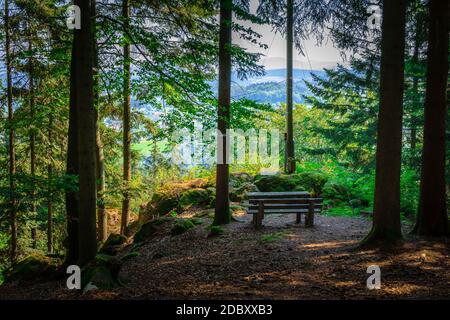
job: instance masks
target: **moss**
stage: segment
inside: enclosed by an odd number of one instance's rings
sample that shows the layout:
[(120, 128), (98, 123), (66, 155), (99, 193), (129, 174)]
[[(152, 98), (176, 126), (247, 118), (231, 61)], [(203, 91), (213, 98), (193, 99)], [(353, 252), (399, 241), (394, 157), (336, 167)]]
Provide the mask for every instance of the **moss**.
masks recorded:
[(155, 216), (161, 216), (169, 213), (173, 210), (177, 209), (179, 205), (177, 196), (167, 191), (162, 190), (154, 193), (151, 201), (147, 207), (146, 215)]
[(255, 181), (254, 185), (255, 184), (259, 191), (264, 192), (279, 192), (290, 191), (294, 190), (297, 186), (297, 182), (288, 175), (267, 175), (265, 176), (258, 176)]
[(99, 253), (104, 253), (112, 255), (116, 254), (121, 247), (126, 243), (127, 239), (125, 236), (118, 234), (110, 234), (109, 236), (99, 251)]
[(296, 186), (302, 186), (307, 191), (315, 195), (322, 195), (323, 188), (326, 183), (328, 179), (327, 176), (319, 172), (308, 171), (300, 173), (292, 175), (291, 174), (291, 178), (294, 182)]
[(171, 220), (170, 218), (159, 218), (143, 224), (140, 228), (136, 233), (134, 237), (134, 242), (136, 243), (141, 242), (148, 238), (152, 236), (159, 230), (161, 225)]
[(171, 231), (172, 236), (179, 235), (185, 232), (190, 229), (194, 228), (195, 226), (194, 222), (192, 220), (188, 219), (179, 219), (172, 228)]
[(193, 188), (195, 189), (190, 189), (183, 192), (180, 197), (180, 205), (185, 208), (187, 208), (194, 205), (198, 206), (205, 205), (209, 205), (210, 201), (210, 196), (208, 190), (200, 188)]
[(208, 237), (215, 237), (220, 235), (224, 233), (224, 229), (220, 226), (216, 225), (212, 225), (208, 227), (209, 232)]
[(61, 261), (58, 259), (53, 259), (49, 257), (43, 255), (37, 254), (32, 254), (17, 262), (10, 271), (6, 273), (6, 280), (29, 279), (34, 279), (40, 277), (44, 277), (52, 275), (56, 272), (57, 268)]
[(264, 235), (261, 238), (261, 242), (267, 243), (274, 242), (280, 240), (287, 235), (287, 232), (283, 231), (279, 232), (277, 232)]
[(247, 192), (255, 192), (259, 191), (255, 184), (254, 184), (250, 182), (246, 182), (244, 183), (238, 187), (232, 187), (230, 191), (230, 200), (234, 202), (240, 202), (244, 200), (245, 200)]

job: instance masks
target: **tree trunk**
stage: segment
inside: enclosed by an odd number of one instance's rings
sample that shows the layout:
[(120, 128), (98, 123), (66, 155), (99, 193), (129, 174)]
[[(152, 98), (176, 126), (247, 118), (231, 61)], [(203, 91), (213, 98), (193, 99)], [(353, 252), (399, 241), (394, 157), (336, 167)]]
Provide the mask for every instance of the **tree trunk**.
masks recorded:
[(78, 110), (78, 149), (79, 157), (78, 161), (79, 165), (79, 248), (78, 265), (84, 266), (95, 257), (97, 251), (96, 220), (96, 156), (95, 115), (93, 89), (93, 32), (91, 18), (92, 18), (90, 0), (79, 0), (74, 3), (79, 6), (81, 11), (81, 29), (75, 31), (75, 35), (73, 45), (77, 48), (75, 57), (76, 79), (76, 107)]
[(53, 137), (53, 117), (52, 113), (49, 114), (48, 135), (49, 147), (47, 157), (48, 155), (49, 163), (47, 168), (48, 176), (48, 187), (47, 210), (47, 250), (49, 254), (53, 253), (53, 220), (52, 222), (53, 216), (53, 191), (52, 180), (53, 176), (52, 157), (52, 149), (51, 145)]
[(448, 58), (450, 6), (448, 1), (430, 0), (429, 4), (430, 8), (428, 43), (427, 70), (427, 82), (425, 98), (425, 117), (423, 149), (419, 207), (415, 231), (420, 235), (437, 237), (449, 235), (447, 210), (446, 203), (445, 161), (446, 145), (445, 137), (446, 131), (447, 99), (446, 95), (448, 71)]
[(12, 82), (12, 70), (10, 51), (10, 35), (9, 12), (9, 0), (5, 0), (5, 56), (7, 87), (7, 99), (8, 119), (9, 139), (8, 143), (9, 151), (8, 149), (9, 157), (9, 186), (10, 190), (9, 199), (9, 211), (11, 231), (10, 250), (10, 261), (12, 265), (15, 262), (17, 254), (17, 214), (15, 190), (16, 186), (15, 181), (16, 168), (15, 151), (14, 119)]
[[(415, 153), (416, 155), (417, 137), (417, 118), (414, 113), (418, 109), (420, 102), (418, 98), (418, 88), (419, 78), (414, 72), (412, 84), (412, 92), (413, 96), (412, 107), (410, 118), (410, 161), (409, 163), (412, 169), (416, 164)], [(419, 17), (416, 17), (416, 22), (414, 44), (412, 62), (415, 67), (419, 62), (419, 49), (421, 42), (421, 28), (420, 21)]]
[(293, 10), (293, 0), (287, 0), (287, 69), (287, 93), (286, 95), (287, 99), (286, 104), (287, 112), (287, 116), (286, 120), (287, 124), (286, 147), (286, 155), (285, 164), (286, 173), (295, 173), (295, 156), (293, 136)]
[[(69, 116), (68, 139), (67, 164), (66, 172), (67, 176), (78, 177), (79, 168), (78, 143), (78, 125), (77, 121), (78, 117), (78, 110), (76, 104), (77, 91), (76, 90), (76, 82), (77, 74), (75, 58), (77, 50), (76, 46), (73, 45), (72, 50), (72, 54), (70, 80), (70, 99)], [(67, 247), (66, 264), (76, 264), (78, 260), (78, 254), (79, 206), (79, 192), (72, 187), (66, 191), (66, 196), (67, 232)]]
[[(95, 118), (96, 142), (96, 168), (97, 190), (97, 235), (98, 241), (103, 242), (107, 240), (108, 227), (108, 223), (105, 205), (105, 173), (104, 162), (103, 145), (100, 132), (99, 101), (99, 63), (97, 37), (95, 36), (93, 41), (94, 51), (94, 59), (93, 63), (94, 69), (94, 96)], [(94, 25), (96, 23), (96, 4), (95, 0), (91, 0), (91, 6)]]
[[(37, 219), (36, 207), (35, 190), (36, 161), (36, 149), (35, 118), (35, 111), (34, 74), (32, 56), (32, 41), (31, 26), (29, 26), (30, 30), (29, 34), (28, 49), (29, 53), (28, 62), (29, 90), (30, 123), (30, 172), (32, 181), (31, 184), (31, 191), (30, 195), (31, 201), (31, 212), (33, 219)], [(33, 226), (32, 235), (32, 240), (33, 242), (32, 246), (35, 250), (37, 247), (37, 235), (36, 228), (37, 227)]]
[[(124, 186), (121, 221), (121, 235), (125, 234), (129, 222), (130, 204), (130, 194), (129, 190), (131, 178), (131, 127), (130, 118), (131, 110), (130, 87), (130, 68), (131, 64), (130, 57), (130, 45), (127, 40), (123, 48), (123, 53), (124, 57), (123, 64), (124, 79), (123, 84), (123, 176)], [(129, 0), (123, 0), (123, 8), (124, 27), (129, 28), (129, 21), (130, 11)]]
[(231, 59), (232, 31), (232, 0), (220, 0), (220, 28), (219, 51), (219, 81), (218, 104), (218, 128), (219, 132), (218, 137), (218, 153), (216, 179), (216, 199), (214, 224), (218, 225), (229, 223), (231, 219), (229, 204), (229, 159), (228, 151), (230, 142), (228, 138), (228, 134), (227, 130), (230, 126), (231, 80), (231, 72), (232, 68)]
[(400, 209), (400, 179), (402, 135), (403, 92), (404, 88), (404, 60), (405, 38), (405, 20), (406, 0), (383, 1), (383, 15), (381, 53), (380, 98), (376, 160), (376, 173), (373, 228), (363, 243), (379, 241), (389, 243), (401, 238)]

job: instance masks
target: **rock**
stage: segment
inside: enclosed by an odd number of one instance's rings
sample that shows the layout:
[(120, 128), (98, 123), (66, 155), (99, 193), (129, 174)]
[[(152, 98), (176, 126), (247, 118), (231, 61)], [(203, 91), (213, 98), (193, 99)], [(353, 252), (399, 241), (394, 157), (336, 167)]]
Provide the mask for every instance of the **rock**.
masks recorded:
[(143, 241), (148, 238), (152, 236), (158, 231), (160, 230), (160, 226), (165, 223), (171, 220), (169, 219), (171, 218), (159, 218), (143, 224), (135, 235), (134, 238), (134, 243), (142, 242)]
[(108, 267), (101, 265), (95, 266), (89, 267), (84, 269), (82, 273), (82, 283), (83, 291), (88, 290), (87, 288), (91, 288), (91, 290), (95, 288), (100, 289), (111, 289), (117, 285), (117, 279), (115, 279)]
[(297, 186), (297, 182), (288, 175), (268, 175), (264, 176), (259, 176), (255, 177), (255, 181), (254, 183), (258, 189), (262, 192), (274, 192), (293, 191)]
[(322, 195), (324, 186), (328, 180), (327, 176), (319, 172), (311, 171), (307, 171), (296, 174), (291, 175), (291, 179), (294, 181), (296, 186), (301, 186), (307, 191), (314, 195)]
[(51, 276), (56, 272), (57, 268), (61, 261), (58, 259), (54, 259), (40, 254), (34, 253), (17, 262), (10, 271), (6, 273), (6, 281), (12, 280), (25, 279), (25, 280), (38, 278), (41, 277)]
[(248, 192), (255, 192), (259, 191), (255, 184), (254, 184), (250, 182), (246, 182), (240, 186), (236, 188), (231, 188), (229, 196), (230, 196), (230, 200), (234, 202), (240, 202), (244, 200), (245, 200), (247, 191)]
[(188, 208), (192, 206), (206, 206), (210, 204), (211, 200), (210, 196), (210, 192), (206, 189), (198, 188), (193, 188), (195, 189), (190, 189), (185, 191), (181, 194), (179, 202), (182, 207), (184, 208)]
[(111, 255), (115, 255), (123, 246), (127, 242), (127, 238), (125, 236), (118, 234), (110, 234), (109, 236), (99, 251), (99, 253), (103, 253)]
[(154, 193), (152, 197), (151, 202), (147, 205), (146, 212), (147, 217), (151, 216), (153, 218), (161, 216), (169, 213), (173, 210), (178, 208), (179, 202), (178, 204), (178, 199), (176, 195), (163, 190)]

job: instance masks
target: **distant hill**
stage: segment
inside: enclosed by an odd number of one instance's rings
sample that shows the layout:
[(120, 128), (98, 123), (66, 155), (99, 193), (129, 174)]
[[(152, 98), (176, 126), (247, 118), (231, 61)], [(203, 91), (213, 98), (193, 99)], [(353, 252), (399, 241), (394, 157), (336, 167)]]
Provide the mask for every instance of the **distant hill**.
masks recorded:
[[(240, 80), (234, 73), (232, 77), (232, 97), (236, 99), (241, 98), (246, 98), (257, 101), (261, 103), (268, 103), (273, 104), (284, 103), (286, 100), (286, 69), (274, 69), (270, 70), (266, 70), (266, 75), (259, 77), (255, 77), (245, 80)], [(309, 93), (304, 81), (312, 81), (311, 73), (320, 76), (325, 76), (325, 71), (314, 70), (294, 69), (294, 103), (302, 103), (304, 99), (303, 99), (302, 95)], [(218, 83), (212, 84), (214, 92), (215, 91)]]

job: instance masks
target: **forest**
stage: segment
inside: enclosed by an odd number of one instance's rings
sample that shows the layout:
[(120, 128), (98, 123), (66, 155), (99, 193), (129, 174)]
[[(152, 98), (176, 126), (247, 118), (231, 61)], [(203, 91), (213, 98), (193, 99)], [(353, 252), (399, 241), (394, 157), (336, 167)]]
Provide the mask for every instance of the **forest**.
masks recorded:
[[(1, 0), (0, 51), (0, 299), (224, 299), (231, 300), (266, 299), (450, 299), (450, 249), (449, 245), (450, 167), (449, 58), (450, 0), (74, 0)], [(312, 69), (311, 42), (317, 47), (330, 43), (340, 54), (335, 66)], [(266, 68), (264, 58), (273, 48), (272, 35), (283, 39), (284, 69)], [(310, 62), (308, 70), (293, 66), (296, 54)]]

